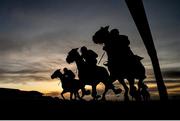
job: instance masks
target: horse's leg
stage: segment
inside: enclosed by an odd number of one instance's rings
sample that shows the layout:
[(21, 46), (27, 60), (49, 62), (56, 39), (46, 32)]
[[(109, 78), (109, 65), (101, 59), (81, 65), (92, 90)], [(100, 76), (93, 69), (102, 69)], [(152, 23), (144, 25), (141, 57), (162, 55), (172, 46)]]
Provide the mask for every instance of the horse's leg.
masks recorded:
[[(83, 98), (86, 94), (85, 84), (81, 81), (79, 81), (79, 86), (78, 84), (79, 88), (80, 90), (81, 88), (82, 94), (81, 98)], [(78, 94), (79, 94), (79, 93), (78, 92)]]
[(119, 78), (118, 80), (122, 85), (125, 91), (124, 95), (124, 99), (125, 101), (129, 101), (129, 96), (128, 95), (129, 89), (124, 80), (124, 79)]
[(74, 98), (76, 101), (77, 96), (77, 92), (75, 90), (74, 94)]
[(134, 78), (129, 78), (126, 80), (128, 80), (130, 88), (130, 95), (133, 96), (134, 96), (136, 90), (134, 84)]
[(81, 98), (85, 97), (83, 96), (86, 95), (85, 85), (83, 84), (81, 87), (82, 94)]
[(92, 96), (94, 100), (97, 94), (96, 89), (96, 85), (92, 85)]
[(63, 90), (61, 94), (62, 97), (65, 101), (65, 97), (62, 95), (68, 91)]
[(77, 97), (81, 100), (82, 99), (79, 94), (77, 90), (76, 94), (76, 98)]
[(106, 100), (105, 96), (109, 89), (107, 85), (105, 83), (105, 90), (102, 96), (102, 100)]
[[(108, 82), (108, 80), (107, 81), (102, 81), (105, 87), (105, 90), (102, 96), (102, 100), (107, 100), (105, 99), (105, 96), (108, 91), (108, 90), (112, 88), (112, 86), (114, 86), (114, 85), (111, 85), (112, 83)], [(113, 87), (114, 88), (114, 87)]]
[(97, 95), (96, 86), (98, 85), (94, 84), (92, 86), (92, 94), (93, 100), (97, 100), (96, 99), (100, 97)]
[(73, 93), (75, 93), (71, 91), (70, 94), (70, 100), (74, 99), (73, 98)]
[(77, 96), (77, 92), (76, 91), (72, 94), (74, 94), (74, 100), (76, 100)]
[(83, 100), (78, 91), (78, 89), (75, 94), (76, 94), (76, 98), (77, 96), (79, 100)]
[(105, 82), (107, 83), (104, 83), (106, 88), (108, 89), (106, 90), (111, 89), (112, 89), (115, 94), (120, 94), (122, 91), (122, 89), (115, 89), (115, 86), (113, 84), (114, 80), (110, 79), (111, 80), (106, 79), (109, 80)]
[(134, 79), (132, 78), (128, 78), (128, 80), (130, 88), (130, 94), (132, 97), (132, 101), (134, 97), (136, 100), (136, 95), (137, 97), (136, 92), (137, 91), (135, 86), (134, 85)]
[(80, 96), (78, 90), (75, 90), (74, 94), (75, 96), (75, 101), (77, 97), (80, 99), (82, 98)]
[(105, 96), (108, 90), (111, 89), (112, 89), (115, 94), (118, 94), (122, 92), (122, 90), (120, 89), (115, 89), (115, 87), (111, 82), (114, 82), (110, 80), (110, 81), (107, 79), (106, 80), (108, 81), (103, 81), (103, 83), (105, 86), (105, 90), (102, 97), (102, 100), (105, 100)]
[(136, 98), (134, 99), (138, 101), (141, 100), (140, 92), (139, 94), (138, 91), (134, 85), (135, 81), (135, 79), (133, 78), (128, 78), (129, 83), (130, 87), (130, 96), (131, 94), (132, 98)]
[[(141, 91), (144, 87), (143, 88), (144, 85), (143, 80), (145, 79), (139, 79), (138, 82), (138, 91), (137, 92), (140, 98), (138, 99), (142, 100), (140, 99), (143, 98), (144, 101), (144, 96), (141, 92)], [(141, 96), (142, 96), (142, 97), (141, 97)]]
[(139, 79), (138, 84), (138, 91), (140, 91), (143, 85), (143, 79)]

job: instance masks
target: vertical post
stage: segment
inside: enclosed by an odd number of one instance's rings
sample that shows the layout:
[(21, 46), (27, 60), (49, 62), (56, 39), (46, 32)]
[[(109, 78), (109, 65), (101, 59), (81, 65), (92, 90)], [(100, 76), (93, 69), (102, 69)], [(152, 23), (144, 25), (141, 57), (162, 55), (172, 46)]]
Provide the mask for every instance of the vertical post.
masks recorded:
[(150, 29), (146, 15), (143, 4), (142, 0), (125, 0), (126, 3), (133, 18), (137, 28), (145, 45), (145, 46), (150, 57), (152, 63), (155, 76), (159, 93), (160, 99), (161, 100), (167, 100), (168, 98), (168, 96), (165, 84), (164, 83), (160, 68), (160, 67), (157, 55), (153, 40)]

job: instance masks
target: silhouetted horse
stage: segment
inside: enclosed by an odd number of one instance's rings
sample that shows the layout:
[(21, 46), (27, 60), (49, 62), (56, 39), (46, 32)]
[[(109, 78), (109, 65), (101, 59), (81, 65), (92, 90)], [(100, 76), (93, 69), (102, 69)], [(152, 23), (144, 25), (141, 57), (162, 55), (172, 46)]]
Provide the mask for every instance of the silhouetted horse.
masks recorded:
[(61, 95), (63, 98), (64, 99), (66, 98), (62, 95), (65, 93), (70, 92), (70, 99), (71, 101), (73, 97), (73, 93), (76, 100), (77, 96), (79, 99), (82, 99), (79, 94), (78, 91), (83, 88), (84, 88), (84, 86), (80, 80), (72, 79), (74, 80), (66, 80), (63, 75), (60, 71), (60, 69), (58, 69), (51, 75), (51, 79), (58, 78), (61, 80), (63, 90), (61, 94)]
[(90, 69), (89, 71), (88, 65), (85, 62), (80, 55), (78, 51), (78, 48), (74, 49), (73, 49), (69, 52), (67, 57), (66, 60), (68, 63), (72, 63), (75, 62), (77, 66), (79, 79), (85, 84), (83, 85), (91, 85), (92, 87), (92, 95), (93, 99), (94, 99), (98, 98), (96, 90), (96, 86), (101, 82), (105, 85), (105, 90), (103, 94), (102, 99), (105, 99), (105, 95), (108, 90), (111, 89), (116, 93), (120, 93), (122, 91), (119, 89), (115, 90), (113, 85), (109, 78), (109, 75), (107, 71), (104, 67), (97, 66), (94, 72), (93, 73)]
[[(128, 100), (128, 90), (129, 90), (124, 80), (125, 79), (127, 79), (130, 85), (130, 95), (138, 100), (140, 96), (138, 94), (136, 91), (137, 91), (134, 85), (135, 79), (137, 79), (139, 80), (138, 85), (138, 90), (140, 89), (144, 79), (146, 78), (145, 73), (145, 69), (141, 62), (140, 61), (142, 58), (133, 54), (128, 46), (130, 43), (127, 37), (128, 36), (123, 35), (117, 36), (120, 38), (113, 38), (108, 30), (109, 27), (107, 26), (108, 27), (103, 27), (94, 34), (93, 39), (94, 43), (99, 44), (104, 44), (104, 48), (102, 49), (106, 49), (106, 52), (108, 56), (108, 61), (109, 61), (107, 65), (110, 72), (110, 74), (114, 73), (112, 80), (116, 80), (117, 79), (123, 86), (125, 90), (125, 95), (124, 95)], [(132, 58), (133, 59), (120, 61), (122, 60), (125, 53), (124, 53), (122, 48), (120, 47), (125, 48), (126, 51), (133, 55)], [(118, 52), (121, 50), (122, 50), (122, 52)], [(126, 54), (125, 57), (127, 57)], [(128, 50), (129, 48), (129, 52)]]

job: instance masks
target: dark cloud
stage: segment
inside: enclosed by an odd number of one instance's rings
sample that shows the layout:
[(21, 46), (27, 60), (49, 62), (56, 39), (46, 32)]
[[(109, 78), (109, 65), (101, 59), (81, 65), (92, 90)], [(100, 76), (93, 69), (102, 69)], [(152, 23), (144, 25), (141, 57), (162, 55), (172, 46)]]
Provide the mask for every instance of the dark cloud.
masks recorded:
[(166, 78), (175, 78), (175, 79), (180, 77), (180, 71), (178, 70), (170, 70), (168, 71), (163, 71), (163, 76)]
[(180, 60), (179, 52), (180, 50), (180, 46), (179, 48), (180, 43), (179, 39), (180, 23), (178, 22), (180, 19), (180, 11), (179, 13), (180, 8), (179, 7), (180, 1), (176, 0), (173, 1), (173, 2), (169, 0), (154, 0), (152, 1), (143, 1), (146, 9), (146, 11), (151, 29), (155, 44), (162, 66), (166, 66), (166, 64), (170, 62), (173, 63), (178, 63)]
[[(174, 80), (176, 79), (172, 79), (170, 80), (164, 79), (164, 82), (168, 84), (169, 83), (174, 84), (172, 83), (177, 84), (175, 83), (180, 83), (180, 80), (178, 79)], [(149, 84), (154, 83), (156, 83), (156, 80), (145, 80), (145, 83)]]
[[(180, 85), (174, 85), (172, 86), (166, 86), (168, 90), (173, 89), (175, 89), (180, 88)], [(151, 93), (156, 92), (158, 91), (157, 87), (152, 87), (150, 88), (149, 89), (149, 90)], [(177, 92), (179, 92), (178, 90)]]
[[(100, 28), (100, 26), (110, 25), (111, 29), (115, 27), (119, 29), (121, 34), (127, 34), (131, 42), (131, 47), (135, 54), (145, 57), (142, 63), (152, 69), (151, 63), (139, 34), (130, 15), (124, 0), (114, 0), (110, 1), (106, 0), (54, 0), (47, 0), (0, 0), (0, 15), (1, 17), (0, 22), (1, 26), (0, 31), (0, 74), (3, 75), (3, 79), (8, 80), (8, 76), (13, 78), (9, 79), (18, 81), (32, 78), (34, 80), (48, 80), (49, 72), (51, 72), (55, 69), (64, 66), (70, 66), (65, 62), (65, 58), (68, 51), (73, 48), (83, 46), (87, 46), (96, 51), (100, 55), (102, 52), (102, 48), (92, 43), (92, 36), (96, 30)], [(151, 28), (156, 48), (162, 67), (180, 66), (178, 64), (180, 60), (179, 51), (180, 51), (179, 44), (179, 34), (180, 26), (179, 21), (180, 17), (179, 13), (179, 0), (169, 1), (171, 0), (155, 0), (153, 1), (143, 1), (145, 6), (148, 18)], [(163, 71), (163, 76), (176, 78), (180, 75), (176, 68), (175, 70), (167, 70)], [(147, 69), (147, 74), (153, 78), (153, 73)], [(18, 75), (23, 75), (18, 77)]]
[(50, 80), (50, 75), (49, 77), (45, 77), (42, 75), (43, 76), (39, 75), (21, 75), (17, 74), (19, 75), (12, 74), (10, 75), (4, 75), (2, 76), (1, 74), (0, 79), (0, 83), (5, 84), (11, 83), (12, 84), (25, 84), (29, 82), (41, 82)]
[(0, 47), (0, 53), (3, 53), (1, 54), (5, 53), (6, 55), (6, 53), (12, 51), (10, 52), (15, 51), (22, 51), (23, 48), (25, 44), (24, 42), (20, 41), (14, 39), (14, 40), (8, 38), (8, 36), (6, 40), (6, 38), (0, 38), (0, 44), (1, 42)]
[(26, 58), (25, 60), (24, 58), (13, 60), (15, 59), (7, 60), (7, 62), (1, 63), (0, 64), (0, 83), (15, 83), (13, 84), (19, 83), (23, 83), (33, 81), (35, 82), (40, 81), (49, 81), (51, 75), (56, 68), (65, 67), (62, 65), (66, 63), (60, 58), (57, 57), (59, 56), (53, 57), (49, 57), (49, 59), (46, 57), (48, 56), (42, 57), (33, 56), (35, 57), (29, 57), (25, 56)]
[(27, 70), (23, 69), (25, 70), (11, 71), (0, 69), (0, 75), (7, 74), (31, 74), (42, 73), (46, 73), (50, 71), (48, 70), (44, 71), (46, 70), (36, 70), (32, 69), (34, 70), (26, 69)]

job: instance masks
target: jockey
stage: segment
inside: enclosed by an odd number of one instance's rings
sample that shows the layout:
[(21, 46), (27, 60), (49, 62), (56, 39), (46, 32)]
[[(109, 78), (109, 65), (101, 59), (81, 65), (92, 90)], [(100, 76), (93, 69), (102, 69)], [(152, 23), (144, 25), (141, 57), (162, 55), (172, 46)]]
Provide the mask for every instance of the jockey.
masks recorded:
[[(92, 50), (88, 50), (84, 45), (82, 48), (81, 46), (81, 53), (82, 53), (81, 57), (84, 59), (88, 66), (88, 70), (89, 68), (91, 72), (91, 75), (93, 73), (94, 75), (97, 71), (96, 72), (97, 67), (96, 69), (97, 65), (97, 59), (98, 55)], [(123, 90), (119, 89), (115, 89), (114, 85), (109, 81), (107, 82), (109, 87), (108, 88), (112, 89), (115, 93), (116, 94), (122, 93), (120, 92)]]
[[(103, 51), (104, 49), (107, 53), (108, 57), (108, 64), (105, 65), (107, 65), (110, 72), (112, 78), (116, 77), (116, 73), (114, 72), (118, 72), (118, 74), (122, 74), (120, 76), (125, 78), (127, 70), (127, 64), (128, 66), (131, 59), (132, 55), (133, 57), (134, 55), (132, 51), (129, 46), (130, 44), (130, 42), (127, 36), (125, 35), (120, 35), (118, 29), (112, 29), (109, 33), (109, 40), (108, 38), (105, 42), (104, 40), (104, 44)], [(117, 71), (112, 71), (114, 70), (119, 70)], [(120, 72), (122, 73), (119, 73)]]
[(63, 73), (65, 79), (70, 80), (74, 80), (75, 76), (75, 75), (72, 71), (67, 69), (68, 68), (64, 68), (63, 71), (64, 71), (64, 75)]
[[(72, 81), (72, 84), (75, 84), (74, 79), (75, 81), (75, 75), (72, 71), (67, 69), (68, 68), (64, 68), (63, 70), (64, 72), (63, 76), (65, 80), (66, 79), (68, 81)], [(82, 86), (80, 87), (82, 91), (83, 95), (88, 95), (88, 91), (86, 91), (84, 86), (86, 86), (82, 84)]]
[(96, 68), (97, 60), (98, 55), (92, 50), (88, 49), (86, 49), (88, 48), (84, 46), (82, 47), (81, 48), (81, 56), (84, 60), (88, 66), (88, 68), (89, 68), (93, 70)]

